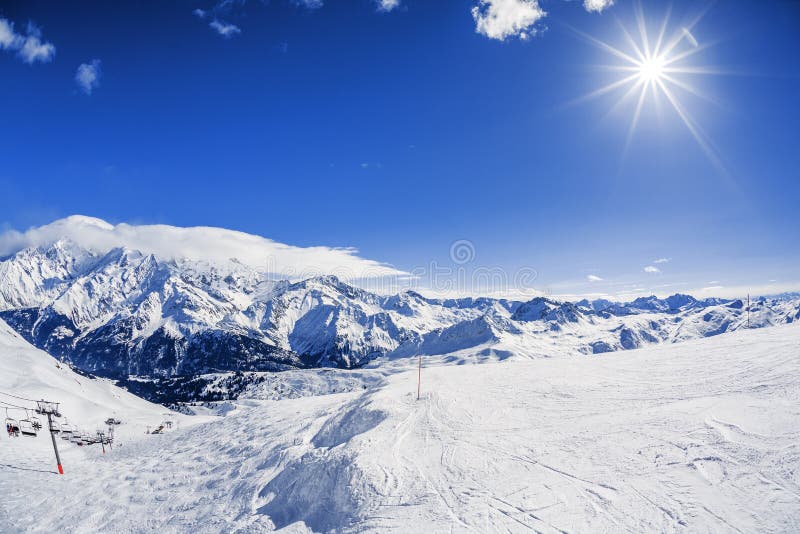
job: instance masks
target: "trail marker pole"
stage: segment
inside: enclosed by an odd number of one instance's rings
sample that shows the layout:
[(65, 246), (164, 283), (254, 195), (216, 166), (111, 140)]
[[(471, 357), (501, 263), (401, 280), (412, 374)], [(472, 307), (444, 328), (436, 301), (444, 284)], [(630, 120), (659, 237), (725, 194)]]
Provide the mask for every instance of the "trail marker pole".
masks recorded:
[(421, 384), (421, 354), (419, 355), (418, 366), (418, 391), (417, 400), (420, 400)]
[(748, 292), (747, 299), (747, 327), (749, 330), (750, 326), (750, 296)]

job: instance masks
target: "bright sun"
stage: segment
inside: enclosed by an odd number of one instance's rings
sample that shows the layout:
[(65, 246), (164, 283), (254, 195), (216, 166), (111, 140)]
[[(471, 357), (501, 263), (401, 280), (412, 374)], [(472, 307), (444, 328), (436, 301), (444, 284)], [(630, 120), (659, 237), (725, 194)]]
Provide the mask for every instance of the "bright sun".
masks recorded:
[(662, 58), (650, 58), (638, 64), (640, 81), (641, 80), (646, 83), (657, 82), (662, 79), (664, 65)]
[[(709, 46), (699, 44), (691, 32), (701, 17), (697, 17), (685, 26), (681, 26), (667, 35), (670, 15), (668, 10), (656, 33), (650, 33), (640, 4), (636, 3), (636, 31), (632, 32), (621, 23), (620, 28), (626, 46), (619, 48), (582, 33), (577, 32), (592, 44), (609, 53), (617, 60), (616, 64), (602, 66), (606, 70), (621, 73), (618, 79), (582, 97), (579, 101), (593, 99), (612, 92), (618, 92), (622, 94), (614, 106), (614, 110), (629, 102), (635, 102), (625, 148), (626, 153), (641, 116), (646, 101), (651, 100), (657, 104), (661, 100), (666, 100), (714, 164), (724, 170), (709, 141), (680, 98), (690, 95), (714, 102), (692, 85), (690, 78), (697, 75), (719, 74), (718, 70), (689, 64), (688, 59)], [(632, 36), (638, 32), (638, 40)]]

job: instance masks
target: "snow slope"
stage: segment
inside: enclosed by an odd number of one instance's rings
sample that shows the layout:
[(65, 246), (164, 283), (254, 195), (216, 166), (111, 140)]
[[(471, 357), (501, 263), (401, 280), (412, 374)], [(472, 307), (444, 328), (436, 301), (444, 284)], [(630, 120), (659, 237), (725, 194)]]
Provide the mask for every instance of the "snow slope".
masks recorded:
[[(6, 324), (0, 320), (0, 416), (19, 420), (37, 416), (43, 428), (36, 437), (21, 436), (14, 438), (8, 436), (4, 430), (0, 435), (0, 477), (5, 478), (36, 472), (54, 474), (56, 465), (46, 417), (34, 414), (35, 400), (41, 399), (58, 402), (62, 417), (54, 419), (59, 425), (68, 423), (76, 433), (95, 436), (98, 431), (108, 432), (104, 421), (112, 416), (122, 422), (114, 427), (114, 446), (118, 447), (143, 438), (148, 427), (154, 430), (162, 421), (169, 420), (175, 425), (184, 426), (209, 421), (210, 417), (192, 418), (173, 413), (162, 406), (150, 403), (114, 385), (109, 381), (79, 374), (42, 351), (33, 347)], [(61, 439), (56, 440), (68, 476), (74, 466), (102, 453), (99, 445), (81, 447)], [(3, 517), (8, 503), (1, 503), (0, 508), (0, 532), (8, 521)]]
[(416, 401), (416, 370), (389, 375), (377, 387), (348, 393), (275, 401), (241, 401), (225, 418), (138, 441), (106, 455), (76, 457), (67, 476), (9, 468), (7, 464), (38, 465), (34, 456), (17, 457), (4, 437), (0, 443), (0, 484), (2, 525), (33, 532), (263, 532), (281, 528), (288, 532), (530, 532), (737, 532), (790, 532), (800, 530), (800, 325), (793, 324), (585, 358), (512, 359), (481, 365), (444, 365), (423, 369), (423, 399)]
[[(144, 432), (146, 425), (153, 425), (163, 418), (162, 414), (168, 411), (162, 406), (150, 403), (117, 387), (107, 380), (87, 377), (76, 373), (44, 352), (33, 347), (6, 324), (0, 320), (0, 391), (32, 399), (42, 399), (60, 402), (60, 411), (71, 423), (88, 431), (93, 431), (95, 427), (105, 429), (104, 420), (110, 417), (124, 420), (126, 424), (119, 426), (119, 431), (125, 434), (129, 429), (131, 433)], [(0, 395), (0, 401), (20, 405), (33, 405), (32, 403), (6, 396)], [(21, 416), (21, 411), (12, 409), (9, 414), (16, 419)], [(0, 403), (0, 413), (5, 413), (4, 405)]]

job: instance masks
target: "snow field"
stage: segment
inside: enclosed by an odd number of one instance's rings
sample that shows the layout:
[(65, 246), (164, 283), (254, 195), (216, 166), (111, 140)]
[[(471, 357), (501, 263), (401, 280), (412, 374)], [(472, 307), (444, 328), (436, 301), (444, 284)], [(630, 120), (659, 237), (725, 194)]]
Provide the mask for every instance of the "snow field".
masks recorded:
[(67, 476), (21, 469), (50, 468), (47, 460), (21, 450), (22, 440), (0, 439), (0, 492), (5, 496), (0, 511), (1, 523), (25, 532), (264, 532), (277, 529), (289, 532), (598, 532), (791, 532), (800, 529), (800, 327), (789, 325), (592, 357), (502, 361), (477, 365), (444, 365), (422, 369), (423, 399), (416, 401), (416, 370), (389, 375), (378, 387), (345, 393), (275, 401), (244, 400), (225, 416), (159, 436), (143, 436), (102, 457), (96, 449), (75, 450), (66, 461)]

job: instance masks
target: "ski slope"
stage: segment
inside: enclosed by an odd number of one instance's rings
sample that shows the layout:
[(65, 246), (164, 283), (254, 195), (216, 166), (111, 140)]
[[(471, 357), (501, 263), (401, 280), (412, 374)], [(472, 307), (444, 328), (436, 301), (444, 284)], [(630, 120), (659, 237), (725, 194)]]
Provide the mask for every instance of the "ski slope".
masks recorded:
[(389, 375), (378, 386), (364, 390), (284, 400), (240, 400), (226, 416), (157, 436), (143, 436), (106, 455), (90, 449), (70, 456), (65, 477), (52, 474), (46, 450), (29, 452), (5, 437), (0, 438), (0, 525), (27, 532), (327, 532), (738, 532), (791, 532), (800, 530), (800, 325), (787, 325), (597, 356), (491, 362), (478, 365), (443, 365), (422, 369), (422, 399), (416, 400), (416, 369)]

